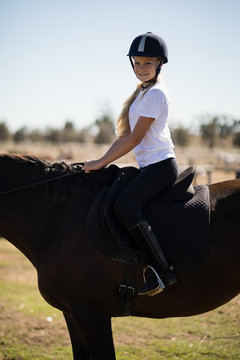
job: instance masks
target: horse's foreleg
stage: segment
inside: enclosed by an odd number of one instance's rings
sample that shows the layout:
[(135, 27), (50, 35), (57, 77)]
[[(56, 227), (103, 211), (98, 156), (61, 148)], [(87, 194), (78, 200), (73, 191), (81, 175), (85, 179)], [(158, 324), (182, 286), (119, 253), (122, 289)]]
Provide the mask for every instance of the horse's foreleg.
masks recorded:
[[(113, 341), (111, 323), (111, 317), (104, 312), (98, 309), (86, 308), (80, 308), (73, 314), (72, 318), (74, 322), (75, 327), (77, 331), (84, 335), (84, 347), (87, 347), (88, 356), (90, 356), (85, 359), (98, 360), (116, 360), (115, 351)], [(76, 355), (76, 360), (83, 359), (80, 357), (79, 359)], [(77, 349), (76, 352), (77, 355)]]
[(86, 339), (85, 341), (84, 335), (79, 331), (81, 330), (77, 329), (73, 320), (68, 314), (64, 313), (64, 315), (67, 325), (71, 341), (73, 354), (73, 359), (76, 360), (89, 360), (90, 358), (87, 348)]

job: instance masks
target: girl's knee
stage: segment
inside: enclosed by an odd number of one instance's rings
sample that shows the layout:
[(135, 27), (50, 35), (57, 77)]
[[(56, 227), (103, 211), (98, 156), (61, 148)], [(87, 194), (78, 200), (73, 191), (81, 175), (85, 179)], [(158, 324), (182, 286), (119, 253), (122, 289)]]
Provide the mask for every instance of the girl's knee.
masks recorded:
[(122, 224), (129, 230), (134, 226), (141, 220), (141, 216), (140, 211), (132, 207), (130, 202), (124, 198), (119, 197), (121, 198), (117, 198), (117, 199), (113, 205), (113, 209), (117, 217)]

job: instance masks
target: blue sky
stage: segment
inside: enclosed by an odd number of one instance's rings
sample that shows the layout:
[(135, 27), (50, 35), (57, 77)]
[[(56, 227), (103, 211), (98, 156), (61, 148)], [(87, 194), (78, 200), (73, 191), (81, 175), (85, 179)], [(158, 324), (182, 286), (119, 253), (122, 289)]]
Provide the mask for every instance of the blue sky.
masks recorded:
[(171, 107), (169, 122), (171, 127), (182, 126), (196, 127), (200, 116), (206, 114), (225, 114), (240, 118), (240, 24), (239, 20), (240, 8), (239, 0), (220, 1), (216, 0), (190, 0), (172, 1), (153, 0), (149, 1), (135, 0), (108, 1), (56, 0), (0, 0), (0, 122), (5, 121), (12, 130), (25, 126), (33, 129), (51, 127), (56, 128), (62, 127), (66, 120), (71, 120), (78, 129), (92, 124), (106, 109), (110, 108), (115, 121), (121, 109), (122, 104), (135, 88), (137, 82), (126, 55), (133, 39), (139, 34), (150, 31), (163, 37), (168, 45), (169, 55), (169, 63), (163, 67), (163, 74), (170, 93)]

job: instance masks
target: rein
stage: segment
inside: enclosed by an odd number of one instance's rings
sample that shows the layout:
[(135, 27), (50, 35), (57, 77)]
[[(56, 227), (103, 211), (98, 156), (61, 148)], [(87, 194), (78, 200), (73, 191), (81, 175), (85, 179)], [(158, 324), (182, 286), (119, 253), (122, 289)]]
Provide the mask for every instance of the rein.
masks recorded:
[(81, 169), (69, 174), (67, 174), (61, 175), (56, 177), (44, 180), (34, 183), (26, 185), (21, 186), (16, 188), (11, 189), (1, 192), (0, 191), (0, 196), (5, 195), (16, 192), (33, 187), (54, 181), (75, 175), (83, 172), (82, 168), (83, 164), (84, 163), (73, 163), (72, 166), (78, 169), (79, 168)]

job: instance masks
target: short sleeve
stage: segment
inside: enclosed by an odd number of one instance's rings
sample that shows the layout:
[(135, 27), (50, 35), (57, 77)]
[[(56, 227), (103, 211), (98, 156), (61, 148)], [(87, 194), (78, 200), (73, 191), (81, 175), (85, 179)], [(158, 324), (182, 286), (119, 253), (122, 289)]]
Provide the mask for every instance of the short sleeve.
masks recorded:
[(159, 117), (161, 113), (165, 108), (167, 105), (167, 100), (165, 94), (159, 89), (151, 89), (143, 96), (140, 111), (140, 116), (155, 118)]

